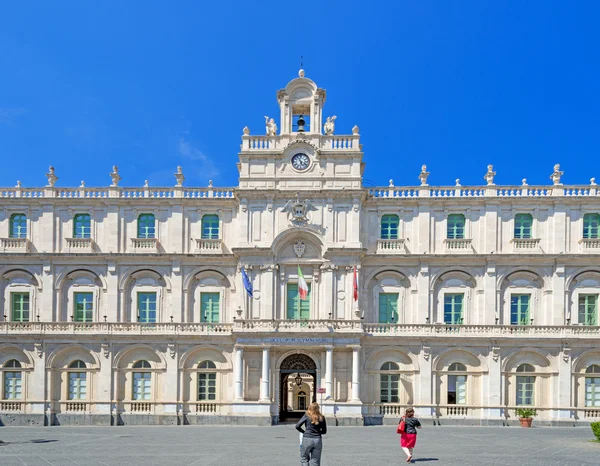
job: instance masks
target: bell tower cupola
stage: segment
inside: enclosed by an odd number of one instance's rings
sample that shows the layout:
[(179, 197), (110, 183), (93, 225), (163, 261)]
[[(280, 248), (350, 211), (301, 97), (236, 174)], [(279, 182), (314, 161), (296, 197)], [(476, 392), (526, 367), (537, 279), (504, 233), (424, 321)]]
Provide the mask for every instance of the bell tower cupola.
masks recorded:
[(277, 92), (277, 96), (280, 109), (281, 134), (302, 133), (311, 133), (322, 134), (322, 111), (326, 98), (326, 90), (318, 88), (315, 82), (305, 77), (305, 72), (301, 69), (298, 77), (289, 82), (287, 86)]

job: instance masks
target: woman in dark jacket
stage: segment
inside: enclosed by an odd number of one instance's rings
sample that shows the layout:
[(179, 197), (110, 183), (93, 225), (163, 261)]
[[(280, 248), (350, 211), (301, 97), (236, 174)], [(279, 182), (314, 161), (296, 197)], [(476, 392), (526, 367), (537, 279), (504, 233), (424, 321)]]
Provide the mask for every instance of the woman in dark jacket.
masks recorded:
[(405, 416), (400, 420), (405, 422), (405, 427), (404, 431), (401, 435), (401, 446), (407, 456), (406, 462), (409, 463), (412, 461), (413, 450), (416, 444), (417, 430), (421, 428), (421, 424), (419, 420), (414, 417), (414, 409), (408, 408), (405, 412)]
[[(298, 431), (303, 434), (301, 449), (301, 466), (320, 466), (320, 461), (322, 450), (322, 435), (327, 434), (327, 427), (325, 419), (320, 412), (318, 403), (314, 402), (310, 404), (306, 413), (295, 426)], [(301, 428), (304, 424), (305, 428)]]

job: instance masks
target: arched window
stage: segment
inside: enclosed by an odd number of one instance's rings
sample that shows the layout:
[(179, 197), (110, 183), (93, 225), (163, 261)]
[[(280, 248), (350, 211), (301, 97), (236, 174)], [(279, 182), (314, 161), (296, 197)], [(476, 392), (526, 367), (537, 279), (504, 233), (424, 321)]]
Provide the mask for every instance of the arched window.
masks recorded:
[(399, 225), (399, 217), (394, 214), (387, 214), (382, 216), (381, 223), (381, 239), (388, 239), (386, 240), (394, 239), (398, 239)]
[(516, 214), (514, 222), (514, 239), (528, 239), (532, 237), (532, 232), (533, 218), (531, 214)]
[(91, 238), (91, 216), (88, 214), (78, 214), (74, 216), (73, 223), (73, 238)]
[(206, 360), (198, 363), (198, 401), (204, 402), (205, 401), (216, 401), (216, 383), (217, 375), (215, 371), (216, 365), (211, 361)]
[(447, 239), (463, 239), (465, 232), (465, 216), (462, 214), (449, 214), (447, 221)]
[(22, 372), (14, 369), (19, 369), (22, 367), (20, 362), (14, 359), (7, 361), (3, 368), (4, 383), (3, 384), (4, 389), (3, 394), (3, 398), (7, 400), (18, 400), (22, 398)]
[[(458, 404), (460, 405), (467, 404), (467, 374), (448, 374), (447, 404)], [(452, 363), (447, 370), (450, 372), (466, 372), (467, 370), (465, 365), (461, 363)]]
[[(536, 377), (533, 375), (518, 375), (516, 378), (516, 406), (534, 406), (535, 385)], [(524, 374), (528, 373), (533, 374), (535, 373), (535, 368), (529, 364), (522, 364), (517, 367), (516, 372)]]
[[(388, 373), (380, 373), (380, 401), (383, 403), (399, 403), (399, 388), (400, 374)], [(398, 364), (393, 362), (386, 362), (381, 367), (381, 371), (399, 371), (400, 369)]]
[(30, 292), (10, 292), (11, 300), (11, 320), (14, 322), (30, 322)]
[(219, 316), (220, 312), (220, 293), (216, 292), (200, 292), (201, 310), (201, 322), (207, 322), (212, 323), (219, 322), (220, 318)]
[(589, 213), (584, 215), (583, 224), (583, 239), (597, 239), (600, 237), (599, 233), (600, 219), (600, 215), (597, 213)]
[(462, 324), (464, 320), (464, 293), (444, 293), (444, 322), (447, 324), (454, 324), (452, 325)]
[(511, 325), (529, 325), (531, 321), (530, 318), (531, 315), (530, 310), (531, 294), (511, 294)]
[(155, 216), (152, 214), (140, 214), (138, 218), (138, 222), (137, 229), (138, 238), (148, 239), (155, 238)]
[[(142, 401), (151, 400), (151, 386), (152, 372), (133, 371), (132, 399), (136, 401)], [(151, 369), (151, 366), (149, 362), (144, 360), (139, 360), (133, 364), (133, 369)]]
[(157, 292), (137, 292), (137, 312), (138, 322), (143, 323), (156, 323)]
[(594, 326), (598, 325), (598, 294), (579, 294), (578, 300), (579, 324), (582, 325), (587, 325)]
[(27, 238), (27, 219), (25, 214), (18, 213), (11, 215), (10, 219), (9, 232), (9, 238)]
[(398, 323), (398, 309), (399, 293), (379, 293), (379, 323)]
[(202, 239), (219, 239), (219, 219), (218, 215), (204, 215), (202, 218)]
[(585, 373), (590, 375), (585, 377), (585, 407), (600, 408), (600, 365), (593, 364), (586, 369)]
[(85, 400), (87, 397), (87, 373), (84, 371), (79, 371), (76, 369), (86, 369), (87, 367), (83, 361), (79, 360), (74, 360), (67, 368), (76, 370), (69, 370), (68, 375), (69, 382), (68, 391), (68, 400)]

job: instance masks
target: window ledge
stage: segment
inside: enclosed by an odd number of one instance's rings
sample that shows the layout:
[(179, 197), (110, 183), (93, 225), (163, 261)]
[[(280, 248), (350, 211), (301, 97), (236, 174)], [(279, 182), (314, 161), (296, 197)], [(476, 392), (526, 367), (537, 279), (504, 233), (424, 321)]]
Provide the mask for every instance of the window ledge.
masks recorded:
[(222, 254), (222, 239), (196, 239), (192, 241), (196, 242), (195, 243), (195, 253), (204, 254)]
[(378, 239), (377, 244), (377, 254), (403, 254), (406, 252), (405, 247), (405, 239)]
[(3, 252), (29, 252), (29, 242), (27, 238), (0, 238), (0, 250)]

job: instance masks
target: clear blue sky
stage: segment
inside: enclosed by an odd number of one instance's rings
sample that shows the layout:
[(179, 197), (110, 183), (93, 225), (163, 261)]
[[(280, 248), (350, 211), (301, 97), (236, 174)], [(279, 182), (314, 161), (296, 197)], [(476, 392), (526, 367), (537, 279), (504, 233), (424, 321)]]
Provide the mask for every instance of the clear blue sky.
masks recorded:
[(593, 175), (600, 183), (600, 1), (365, 1), (309, 2), (277, 1), (60, 1), (3, 1), (0, 10), (0, 186), (14, 186), (18, 179), (26, 186), (43, 186), (48, 165), (55, 165), (59, 186), (76, 186), (84, 179), (88, 186), (109, 185), (112, 164), (119, 165), (123, 185), (140, 187), (147, 178), (151, 185), (173, 186), (176, 165), (182, 164), (188, 185), (204, 186), (211, 178), (219, 186), (237, 185), (237, 156), (243, 126), (248, 125), (254, 134), (264, 134), (264, 115), (279, 116), (275, 92), (297, 75), (300, 54), (304, 56), (306, 75), (328, 91), (326, 114), (337, 114), (336, 133), (348, 133), (355, 124), (360, 126), (366, 161), (365, 184), (386, 185), (391, 177), (396, 184), (415, 185), (421, 164), (429, 166), (431, 184), (452, 185), (457, 177), (463, 185), (482, 184), (487, 163), (495, 164), (497, 184), (518, 184), (525, 176), (530, 184), (548, 184), (553, 165), (560, 162), (566, 183), (586, 184)]

